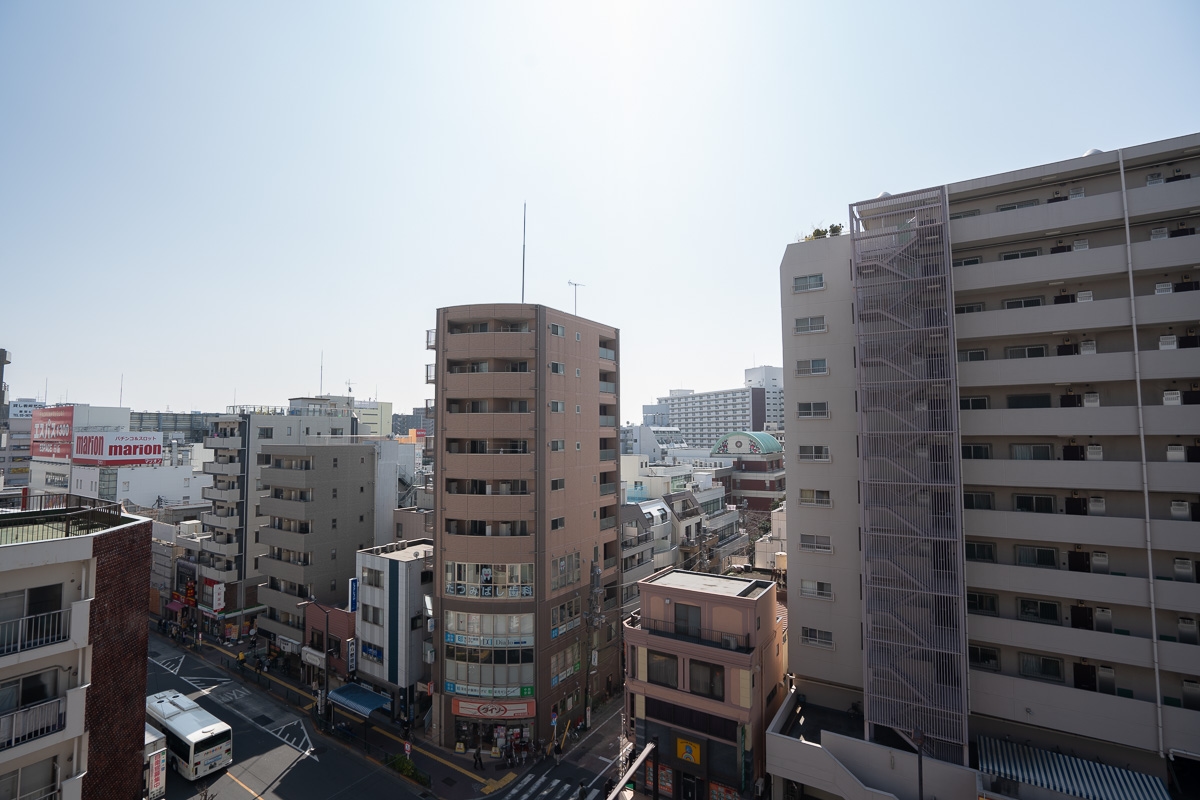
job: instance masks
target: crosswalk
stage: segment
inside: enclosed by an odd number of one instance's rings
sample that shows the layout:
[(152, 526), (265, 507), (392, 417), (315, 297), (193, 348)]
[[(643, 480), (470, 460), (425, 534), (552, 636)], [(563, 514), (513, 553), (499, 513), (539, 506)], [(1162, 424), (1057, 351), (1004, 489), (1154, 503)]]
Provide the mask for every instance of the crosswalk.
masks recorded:
[[(570, 781), (554, 778), (547, 774), (536, 775), (532, 773), (527, 773), (512, 788), (506, 795), (510, 798), (528, 798), (532, 800), (577, 800), (579, 789), (578, 784)], [(594, 788), (586, 791), (584, 800), (596, 800), (600, 795), (600, 790)]]

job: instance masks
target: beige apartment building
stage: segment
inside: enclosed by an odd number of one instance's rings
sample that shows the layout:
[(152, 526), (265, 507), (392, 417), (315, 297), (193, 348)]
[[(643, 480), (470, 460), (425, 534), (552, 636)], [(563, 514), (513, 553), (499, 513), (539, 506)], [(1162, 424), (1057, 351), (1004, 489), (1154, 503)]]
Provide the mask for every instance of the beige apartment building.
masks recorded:
[[(869, 790), (897, 791), (899, 773), (864, 768), (923, 739), (925, 756), (984, 770), (983, 789), (1003, 786), (1020, 754), (995, 757), (992, 742), (1008, 739), (1169, 779), (1173, 759), (1200, 759), (1200, 584), (1200, 338), (1200, 135), (1191, 135), (852, 204), (848, 235), (788, 245), (780, 269), (788, 412), (786, 427), (792, 668), (797, 682), (788, 713), (807, 718), (808, 735), (778, 719), (772, 754), (778, 797), (876, 797)], [(814, 721), (832, 708), (827, 728), (849, 736), (834, 747), (814, 747)]]
[(428, 332), (427, 345), (436, 351), (436, 362), (427, 366), (427, 381), (435, 384), (436, 454), (434, 463), (436, 552), (435, 639), (440, 645), (434, 669), (434, 734), (444, 745), (548, 740), (571, 720), (582, 718), (592, 697), (619, 689), (619, 474), (617, 425), (619, 338), (617, 329), (537, 305), (501, 304), (439, 308), (436, 328)]
[[(787, 647), (787, 612), (776, 600), (776, 583), (756, 578), (667, 569), (638, 582), (642, 608), (624, 621), (628, 733), (638, 750), (657, 741), (659, 794), (664, 797), (720, 800), (756, 796), (766, 784), (765, 729), (786, 695)], [(648, 760), (636, 779), (640, 790), (650, 792), (653, 786), (653, 767)]]

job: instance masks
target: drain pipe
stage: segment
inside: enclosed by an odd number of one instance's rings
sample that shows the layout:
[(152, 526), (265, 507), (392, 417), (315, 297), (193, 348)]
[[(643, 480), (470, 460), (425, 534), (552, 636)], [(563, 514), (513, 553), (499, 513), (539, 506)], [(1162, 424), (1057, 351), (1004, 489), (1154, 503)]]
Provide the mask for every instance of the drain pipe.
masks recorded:
[(1117, 149), (1118, 158), (1126, 244), (1126, 256), (1132, 331), (1138, 427), (1141, 461), (1142, 490), (1144, 506), (1144, 535), (1147, 564), (1152, 647), (1155, 687), (1155, 700), (1158, 753), (1160, 758), (1165, 757), (1164, 746), (1161, 682), (1154, 577), (1152, 552), (1150, 506), (1147, 467), (1147, 456), (1145, 436), (1143, 402), (1140, 372), (1140, 357), (1137, 325), (1136, 298), (1134, 291), (1132, 256), (1126, 183), (1122, 149)]
[(1176, 748), (1171, 748), (1168, 752), (1170, 760), (1174, 762), (1176, 754), (1178, 755), (1196, 760), (1200, 760), (1200, 753), (1196, 753)]

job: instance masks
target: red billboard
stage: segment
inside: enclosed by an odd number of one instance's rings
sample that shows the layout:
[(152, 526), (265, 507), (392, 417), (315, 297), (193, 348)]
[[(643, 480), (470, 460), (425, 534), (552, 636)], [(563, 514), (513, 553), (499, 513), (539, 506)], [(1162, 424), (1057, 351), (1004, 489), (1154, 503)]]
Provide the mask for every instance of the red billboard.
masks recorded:
[(48, 408), (35, 409), (32, 416), (31, 455), (35, 458), (52, 458), (67, 459), (71, 458), (72, 444), (71, 436), (75, 406), (64, 406)]
[(90, 432), (85, 430), (74, 435), (73, 464), (84, 466), (161, 465), (163, 461), (162, 432)]

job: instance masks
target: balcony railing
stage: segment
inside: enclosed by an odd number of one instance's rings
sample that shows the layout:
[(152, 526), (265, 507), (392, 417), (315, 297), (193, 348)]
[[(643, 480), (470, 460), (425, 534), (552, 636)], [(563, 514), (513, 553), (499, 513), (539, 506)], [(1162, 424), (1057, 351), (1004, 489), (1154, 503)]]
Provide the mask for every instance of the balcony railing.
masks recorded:
[(70, 637), (70, 608), (6, 621), (0, 623), (0, 656), (45, 646), (66, 640)]
[(600, 530), (606, 530), (614, 528), (616, 526), (617, 518), (616, 516), (610, 516), (608, 517), (604, 517), (600, 519)]
[(749, 633), (731, 633), (711, 629), (678, 625), (674, 622), (640, 618), (640, 626), (654, 634), (683, 641), (698, 643), (740, 652), (748, 652), (752, 650)]
[(0, 717), (0, 751), (55, 732), (64, 728), (66, 713), (66, 697), (60, 697), (41, 703), (25, 707)]
[(599, 357), (602, 359), (615, 361), (615, 351), (609, 348), (599, 347)]
[(605, 483), (600, 485), (600, 495), (608, 495), (615, 494), (617, 490), (617, 483)]
[(425, 383), (436, 383), (436, 364), (427, 364), (425, 367)]
[(600, 415), (599, 422), (600, 427), (616, 427), (616, 416), (612, 415)]
[(436, 329), (426, 329), (426, 349), (436, 349)]
[(616, 390), (616, 386), (614, 382), (604, 381), (599, 381), (599, 391), (603, 393), (615, 394)]
[(651, 542), (653, 538), (653, 532), (647, 532), (637, 536), (623, 539), (621, 544), (623, 549), (628, 549)]
[(604, 563), (603, 568), (606, 570), (617, 566), (618, 556), (612, 556), (604, 559)]
[(602, 449), (600, 452), (600, 461), (615, 461), (617, 452), (615, 449)]

